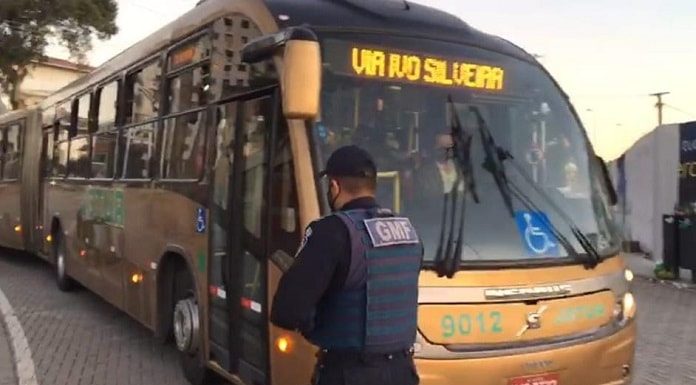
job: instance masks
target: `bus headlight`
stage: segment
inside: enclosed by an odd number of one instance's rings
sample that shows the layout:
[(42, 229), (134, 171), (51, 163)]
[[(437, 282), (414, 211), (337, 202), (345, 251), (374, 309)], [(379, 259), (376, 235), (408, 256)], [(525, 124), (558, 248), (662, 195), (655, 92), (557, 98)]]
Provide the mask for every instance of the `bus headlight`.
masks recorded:
[(628, 292), (624, 294), (622, 299), (616, 303), (614, 310), (614, 315), (617, 321), (622, 323), (635, 317), (636, 311), (636, 306), (635, 299), (632, 293)]
[(624, 318), (629, 319), (635, 317), (636, 311), (636, 306), (635, 299), (632, 293), (628, 292), (624, 294), (622, 302), (623, 314)]
[(632, 282), (634, 278), (634, 273), (629, 269), (625, 269), (624, 274), (625, 280), (628, 282)]

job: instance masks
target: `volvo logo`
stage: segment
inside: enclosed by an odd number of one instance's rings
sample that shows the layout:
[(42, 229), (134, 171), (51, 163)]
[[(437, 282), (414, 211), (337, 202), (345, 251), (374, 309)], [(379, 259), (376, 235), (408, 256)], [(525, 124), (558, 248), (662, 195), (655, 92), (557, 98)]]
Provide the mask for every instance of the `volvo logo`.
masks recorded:
[(541, 327), (540, 319), (542, 314), (538, 313), (529, 313), (527, 316), (527, 323), (528, 329), (537, 329)]
[(484, 294), (486, 299), (492, 300), (503, 299), (534, 298), (545, 297), (570, 293), (572, 290), (572, 286), (568, 284), (561, 284), (557, 285), (551, 285), (527, 287), (511, 288), (501, 288), (485, 289)]
[(531, 312), (527, 314), (526, 319), (526, 323), (520, 330), (517, 334), (517, 337), (521, 337), (527, 330), (534, 329), (539, 329), (541, 326), (541, 317), (544, 312), (548, 309), (548, 305), (543, 305), (535, 312)]

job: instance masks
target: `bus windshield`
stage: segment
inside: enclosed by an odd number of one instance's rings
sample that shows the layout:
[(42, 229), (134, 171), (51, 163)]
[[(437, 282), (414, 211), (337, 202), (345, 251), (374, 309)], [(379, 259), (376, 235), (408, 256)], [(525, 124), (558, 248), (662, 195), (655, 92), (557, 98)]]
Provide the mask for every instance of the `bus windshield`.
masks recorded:
[[(323, 36), (322, 55), (324, 65), (321, 116), (311, 129), (320, 163), (324, 163), (333, 150), (346, 144), (357, 144), (372, 153), (378, 168), (378, 200), (381, 205), (411, 218), (425, 246), (425, 261), (433, 261), (442, 242), (443, 228), (453, 205), (445, 206), (448, 198), (467, 196), (460, 259), (464, 263), (569, 261), (571, 253), (559, 243), (553, 229), (569, 240), (579, 253), (585, 253), (565, 218), (570, 218), (603, 257), (616, 252), (618, 243), (601, 174), (583, 131), (561, 92), (545, 72), (537, 66), (519, 59), (476, 47), (437, 41), (393, 36), (351, 34)], [(496, 144), (508, 152), (517, 167), (506, 166), (505, 177), (533, 202), (533, 208), (514, 199), (512, 213), (508, 208), (492, 175), (484, 166), (485, 153), (480, 131), (481, 119), (485, 122)], [(452, 151), (454, 143), (453, 126), (470, 140), (466, 153), (472, 183), (466, 183)]]

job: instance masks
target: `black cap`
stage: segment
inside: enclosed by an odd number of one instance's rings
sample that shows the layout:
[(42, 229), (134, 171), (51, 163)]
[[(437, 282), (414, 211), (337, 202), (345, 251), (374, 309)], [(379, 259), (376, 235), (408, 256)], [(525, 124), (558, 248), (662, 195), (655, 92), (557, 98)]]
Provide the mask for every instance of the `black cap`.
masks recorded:
[(377, 173), (375, 163), (369, 153), (358, 146), (353, 145), (349, 145), (340, 148), (332, 153), (327, 162), (325, 170), (321, 171), (319, 175), (321, 177), (327, 176), (344, 177), (354, 177), (375, 178)]

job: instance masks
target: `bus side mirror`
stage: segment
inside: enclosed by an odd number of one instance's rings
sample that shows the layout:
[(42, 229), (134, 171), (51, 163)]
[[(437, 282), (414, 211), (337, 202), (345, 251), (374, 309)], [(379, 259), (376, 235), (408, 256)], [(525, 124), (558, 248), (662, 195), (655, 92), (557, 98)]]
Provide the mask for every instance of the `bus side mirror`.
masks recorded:
[(596, 160), (600, 168), (602, 175), (606, 188), (608, 194), (609, 202), (614, 207), (618, 202), (618, 196), (610, 176), (607, 166), (602, 157), (596, 155)]
[(314, 119), (318, 115), (320, 94), (322, 65), (321, 60), (320, 46), (316, 34), (307, 27), (292, 27), (273, 34), (260, 37), (249, 42), (242, 50), (242, 61), (248, 63), (254, 63), (269, 59), (284, 48), (282, 72), (281, 76), (282, 82), (281, 86), (284, 116), (288, 119)]
[(289, 40), (285, 47), (282, 80), (282, 96), (284, 116), (288, 119), (300, 119), (309, 120), (314, 119), (318, 116), (321, 81), (321, 59), (319, 43), (315, 41), (305, 40)]

